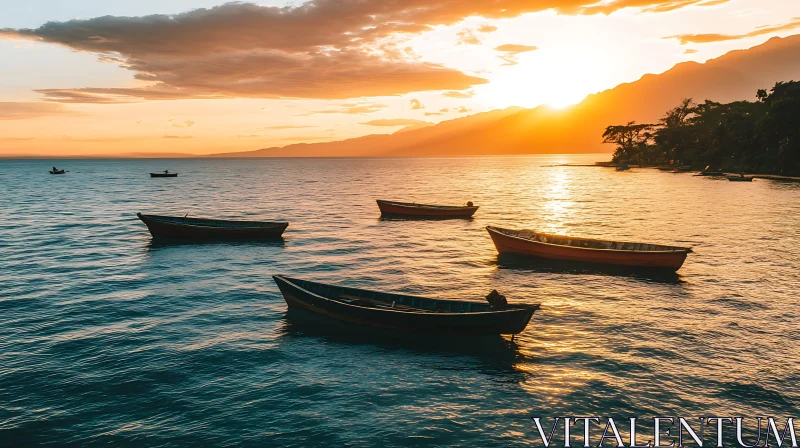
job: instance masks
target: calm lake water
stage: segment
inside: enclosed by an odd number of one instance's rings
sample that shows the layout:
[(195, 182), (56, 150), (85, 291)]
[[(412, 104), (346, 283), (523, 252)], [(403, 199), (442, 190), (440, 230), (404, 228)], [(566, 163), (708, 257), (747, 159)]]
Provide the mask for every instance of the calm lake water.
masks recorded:
[[(598, 155), (431, 159), (193, 160), (69, 160), (55, 163), (71, 172), (61, 177), (47, 174), (53, 162), (0, 160), (0, 446), (52, 445), (57, 446), (541, 446), (530, 416), (673, 416), (734, 415), (783, 417), (800, 415), (800, 298), (800, 184), (760, 180), (744, 184), (644, 169), (621, 172), (603, 168), (555, 166), (564, 162), (592, 162)], [(381, 290), (480, 300), (495, 287), (515, 303), (543, 303), (526, 330), (514, 340), (488, 344), (434, 337), (424, 340), (312, 324), (292, 318), (271, 276), (278, 273)], [(484, 226), (489, 225), (691, 246), (695, 248), (676, 278), (655, 278), (554, 268), (544, 264), (499, 258)], [(290, 221), (282, 242), (157, 245), (136, 216), (136, 212)], [(472, 220), (428, 221), (381, 220), (376, 198), (459, 204), (471, 200), (481, 207)], [(181, 173), (177, 179), (150, 179), (146, 173), (167, 168)]]

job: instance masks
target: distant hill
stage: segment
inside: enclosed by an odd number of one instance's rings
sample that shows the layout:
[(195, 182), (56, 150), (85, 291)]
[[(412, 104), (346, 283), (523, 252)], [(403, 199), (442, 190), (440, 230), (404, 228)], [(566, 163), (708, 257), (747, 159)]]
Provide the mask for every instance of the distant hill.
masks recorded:
[(490, 111), (443, 122), (437, 124), (411, 128), (407, 127), (392, 134), (376, 134), (339, 141), (307, 144), (303, 143), (243, 152), (213, 154), (208, 157), (323, 157), (327, 156), (344, 157), (349, 157), (390, 155), (394, 151), (401, 152), (408, 147), (424, 147), (427, 142), (455, 138), (468, 132), (472, 129), (481, 128), (497, 121), (524, 110), (518, 107), (512, 107), (507, 109)]
[(633, 122), (654, 122), (683, 99), (690, 97), (698, 101), (709, 99), (720, 102), (754, 100), (757, 89), (770, 88), (778, 81), (800, 80), (800, 35), (783, 38), (774, 38), (763, 44), (746, 50), (734, 51), (705, 63), (685, 62), (659, 75), (648, 74), (638, 80), (589, 96), (577, 105), (562, 109), (541, 106), (531, 109), (512, 108), (476, 114), (417, 129), (401, 131), (388, 135), (372, 135), (336, 142), (301, 144), (236, 153), (216, 154), (211, 157), (422, 156), (609, 152), (611, 148), (600, 143), (605, 126)]
[(104, 159), (131, 158), (195, 158), (199, 156), (190, 153), (156, 152), (129, 152), (125, 153), (91, 154), (74, 154), (56, 155), (24, 154), (13, 154), (0, 156), (0, 159), (91, 159), (100, 158)]

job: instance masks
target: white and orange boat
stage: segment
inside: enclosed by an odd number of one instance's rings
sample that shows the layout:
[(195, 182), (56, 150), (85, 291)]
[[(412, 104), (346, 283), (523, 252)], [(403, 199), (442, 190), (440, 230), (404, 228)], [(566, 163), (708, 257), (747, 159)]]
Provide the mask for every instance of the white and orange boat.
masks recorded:
[(547, 234), (530, 230), (516, 230), (487, 226), (488, 231), (499, 253), (504, 254), (515, 254), (547, 259), (575, 262), (677, 271), (683, 264), (691, 248), (643, 243), (623, 242)]

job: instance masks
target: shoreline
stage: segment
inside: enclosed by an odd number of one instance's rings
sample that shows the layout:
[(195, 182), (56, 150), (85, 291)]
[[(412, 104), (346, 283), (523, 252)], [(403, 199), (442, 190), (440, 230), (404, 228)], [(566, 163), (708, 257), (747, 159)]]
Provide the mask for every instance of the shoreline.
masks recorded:
[[(800, 182), (800, 176), (790, 176), (771, 174), (766, 174), (744, 173), (745, 176), (762, 179), (786, 182)], [(569, 164), (571, 163), (555, 165), (561, 167), (588, 167), (609, 168), (613, 168), (616, 166), (610, 162), (596, 162), (593, 164)], [(653, 166), (644, 167), (637, 165), (629, 165), (630, 168), (645, 169), (656, 169), (659, 167)], [(724, 172), (722, 176), (734, 176), (739, 174), (737, 173), (730, 173)], [(673, 174), (670, 170), (669, 173)]]

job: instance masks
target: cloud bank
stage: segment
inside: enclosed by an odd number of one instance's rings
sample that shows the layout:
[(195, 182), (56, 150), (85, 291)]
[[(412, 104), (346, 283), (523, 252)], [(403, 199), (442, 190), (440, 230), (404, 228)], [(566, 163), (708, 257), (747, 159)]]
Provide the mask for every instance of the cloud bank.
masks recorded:
[[(76, 51), (96, 53), (102, 61), (115, 63), (133, 72), (137, 80), (149, 82), (151, 86), (142, 88), (105, 88), (43, 89), (39, 91), (49, 101), (68, 103), (116, 103), (194, 98), (299, 98), (338, 99), (371, 96), (385, 96), (432, 90), (464, 90), (487, 80), (436, 64), (426, 63), (392, 49), (392, 39), (424, 32), (437, 25), (452, 25), (468, 17), (481, 16), (490, 19), (517, 17), (521, 14), (553, 9), (562, 14), (609, 13), (629, 6), (658, 12), (694, 5), (727, 0), (617, 0), (592, 4), (591, 0), (313, 0), (298, 6), (273, 7), (244, 3), (229, 3), (209, 9), (200, 9), (176, 15), (152, 15), (140, 17), (121, 17), (109, 16), (63, 22), (49, 22), (36, 29), (0, 29), (0, 38), (30, 40), (61, 45)], [(494, 27), (486, 24), (478, 32), (492, 32)]]

